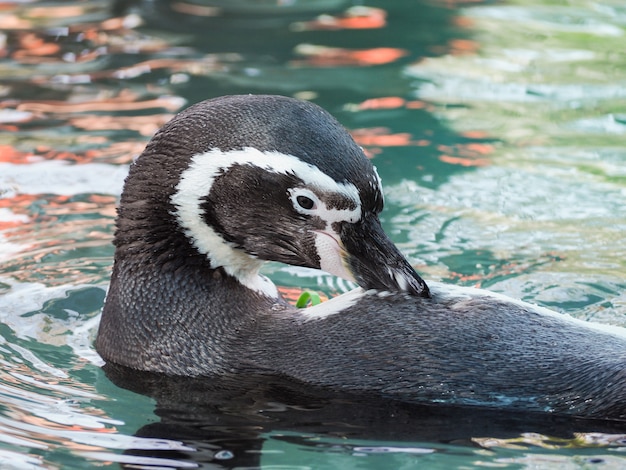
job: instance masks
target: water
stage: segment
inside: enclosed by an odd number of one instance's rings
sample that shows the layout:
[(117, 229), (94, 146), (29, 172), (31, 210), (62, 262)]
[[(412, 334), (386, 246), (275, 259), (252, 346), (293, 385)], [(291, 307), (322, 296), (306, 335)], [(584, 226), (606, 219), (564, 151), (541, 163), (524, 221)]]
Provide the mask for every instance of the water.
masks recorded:
[[(0, 458), (3, 468), (82, 468), (126, 465), (130, 468), (485, 468), (626, 468), (626, 428), (622, 425), (391, 403), (371, 398), (343, 396), (256, 377), (208, 383), (201, 380), (172, 381), (110, 369), (105, 371), (91, 345), (111, 268), (114, 210), (127, 167), (154, 131), (182, 107), (202, 99), (230, 93), (279, 93), (311, 99), (338, 117), (374, 160), (386, 186), (385, 228), (425, 278), (488, 288), (589, 320), (626, 326), (626, 10), (620, 1), (435, 2), (398, 0), (353, 5), (343, 1), (289, 2), (250, 12), (243, 2), (221, 2), (221, 13), (200, 2), (5, 2), (0, 14)], [(291, 296), (297, 287), (313, 288), (329, 296), (350, 288), (345, 283), (314, 271), (271, 265), (267, 271)]]

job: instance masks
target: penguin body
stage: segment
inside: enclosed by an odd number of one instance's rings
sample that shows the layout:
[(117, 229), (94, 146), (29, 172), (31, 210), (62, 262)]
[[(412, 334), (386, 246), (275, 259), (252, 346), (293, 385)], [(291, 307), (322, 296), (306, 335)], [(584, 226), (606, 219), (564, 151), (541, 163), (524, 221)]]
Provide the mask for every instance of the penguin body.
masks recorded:
[[(282, 96), (228, 96), (200, 103), (179, 114), (156, 134), (130, 170), (121, 199), (116, 223), (114, 268), (95, 347), (106, 361), (136, 369), (185, 376), (206, 376), (254, 372), (282, 375), (306, 383), (337, 389), (380, 394), (408, 401), (448, 403), (556, 413), (597, 418), (626, 419), (626, 329), (598, 326), (490, 292), (424, 281), (384, 233), (377, 216), (383, 208), (382, 187), (375, 168), (338, 122), (318, 106)], [(289, 305), (259, 269), (265, 260), (321, 269), (357, 283), (361, 287), (304, 311)]]

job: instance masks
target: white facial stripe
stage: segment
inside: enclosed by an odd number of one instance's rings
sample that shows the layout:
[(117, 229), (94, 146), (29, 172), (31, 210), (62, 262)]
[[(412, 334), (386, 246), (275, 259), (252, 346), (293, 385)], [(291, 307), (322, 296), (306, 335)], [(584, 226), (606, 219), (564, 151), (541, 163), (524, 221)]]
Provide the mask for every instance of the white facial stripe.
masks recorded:
[[(312, 191), (307, 188), (297, 187), (289, 190), (290, 197), (295, 210), (304, 215), (308, 215), (317, 217), (326, 223), (325, 229), (317, 231), (315, 238), (315, 244), (320, 263), (320, 269), (334, 275), (349, 281), (357, 282), (348, 268), (344, 259), (345, 251), (340, 236), (332, 225), (339, 222), (356, 223), (362, 216), (360, 200), (354, 209), (342, 209), (330, 208)], [(298, 200), (299, 196), (306, 198), (312, 201), (313, 207), (303, 207)]]
[[(208, 256), (211, 262), (211, 266), (215, 268), (222, 266), (226, 272), (236, 278), (244, 285), (262, 294), (272, 297), (277, 297), (278, 293), (274, 284), (264, 276), (257, 274), (263, 262), (255, 259), (243, 251), (236, 249), (203, 220), (201, 206), (202, 198), (209, 194), (214, 181), (222, 167), (207, 154), (201, 154), (193, 157), (188, 168), (182, 172), (180, 180), (171, 199), (172, 204), (176, 207), (176, 216), (179, 223), (184, 230), (186, 235), (199, 252)], [(223, 154), (216, 150), (218, 157)]]
[(316, 167), (301, 160), (298, 157), (277, 152), (262, 152), (254, 148), (247, 147), (241, 150), (225, 152), (216, 149), (194, 157), (194, 161), (202, 164), (206, 170), (206, 178), (210, 179), (210, 185), (220, 172), (226, 170), (234, 164), (250, 164), (274, 173), (295, 174), (304, 184), (318, 189), (323, 192), (340, 193), (360, 204), (359, 192), (352, 183), (339, 183)]
[[(327, 222), (327, 229), (330, 229), (331, 225), (336, 222), (343, 222), (356, 223), (361, 217), (361, 206), (359, 198), (353, 201), (356, 205), (356, 209), (344, 209), (328, 208), (326, 204), (312, 191), (306, 188), (290, 188), (289, 193), (295, 209), (302, 214), (316, 216)], [(300, 206), (297, 201), (298, 196), (304, 196), (314, 201), (315, 205), (312, 209), (307, 209)]]
[(202, 199), (209, 194), (216, 178), (235, 164), (250, 164), (274, 173), (295, 174), (306, 185), (322, 192), (339, 193), (352, 200), (356, 206), (356, 210), (328, 209), (323, 203), (319, 206), (326, 221), (329, 228), (333, 222), (346, 221), (357, 221), (361, 214), (359, 192), (352, 183), (339, 183), (315, 167), (294, 156), (275, 152), (263, 152), (253, 148), (244, 149), (225, 152), (217, 149), (193, 156), (188, 168), (182, 172), (180, 181), (171, 199), (172, 204), (176, 207), (176, 218), (187, 236), (199, 252), (209, 256), (213, 268), (222, 266), (227, 273), (233, 276), (246, 286), (271, 297), (277, 297), (276, 287), (266, 278), (257, 274), (262, 263), (241, 250), (236, 249), (202, 219)]

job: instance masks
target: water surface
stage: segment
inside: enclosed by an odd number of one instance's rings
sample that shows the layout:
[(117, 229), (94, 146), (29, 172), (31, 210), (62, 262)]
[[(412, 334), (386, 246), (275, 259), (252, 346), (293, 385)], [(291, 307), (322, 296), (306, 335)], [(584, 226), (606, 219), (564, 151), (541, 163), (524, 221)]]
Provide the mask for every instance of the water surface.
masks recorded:
[[(313, 100), (338, 117), (375, 163), (386, 187), (385, 227), (424, 278), (491, 289), (588, 320), (626, 326), (626, 8), (618, 1), (526, 1), (488, 2), (388, 0), (355, 5), (348, 1), (286, 2), (250, 9), (245, 2), (173, 2), (159, 1), (114, 2), (93, 0), (78, 2), (5, 2), (0, 13), (0, 398), (0, 463), (7, 468), (79, 468), (125, 464), (130, 468), (487, 468), (623, 468), (626, 464), (626, 429), (620, 425), (394, 403), (369, 397), (339, 396), (266, 378), (250, 377), (214, 383), (198, 380), (175, 381), (110, 369), (103, 371), (92, 343), (112, 264), (115, 207), (128, 166), (157, 129), (187, 104), (230, 93), (277, 93)], [(305, 287), (331, 296), (350, 288), (343, 282), (315, 271), (272, 265), (266, 271), (292, 296)]]

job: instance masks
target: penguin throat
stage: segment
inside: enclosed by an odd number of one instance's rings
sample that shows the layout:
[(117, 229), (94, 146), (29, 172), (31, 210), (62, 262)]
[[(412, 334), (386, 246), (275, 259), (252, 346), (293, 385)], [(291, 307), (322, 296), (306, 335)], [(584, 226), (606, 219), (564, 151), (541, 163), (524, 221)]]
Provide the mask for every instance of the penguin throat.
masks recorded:
[[(279, 297), (278, 291), (274, 283), (267, 277), (259, 273), (261, 267), (263, 262), (253, 258), (246, 254), (236, 249), (228, 247), (231, 251), (230, 256), (224, 256), (223, 252), (220, 256), (213, 253), (206, 253), (213, 268), (221, 267), (226, 273), (234, 278), (244, 286), (260, 294), (270, 298), (275, 298)], [(215, 260), (220, 259), (224, 260), (225, 258), (230, 260), (229, 264), (222, 263), (220, 266), (214, 266)]]
[[(254, 258), (241, 250), (234, 247), (211, 228), (205, 225), (206, 230), (203, 230), (203, 238), (198, 238), (197, 234), (188, 230), (184, 232), (194, 247), (202, 254), (206, 256), (212, 270), (220, 268), (227, 274), (232, 277), (245, 287), (250, 289), (266, 297), (273, 298), (279, 298), (278, 291), (274, 283), (268, 278), (259, 272), (264, 262)], [(211, 239), (210, 249), (207, 249), (206, 239)]]

